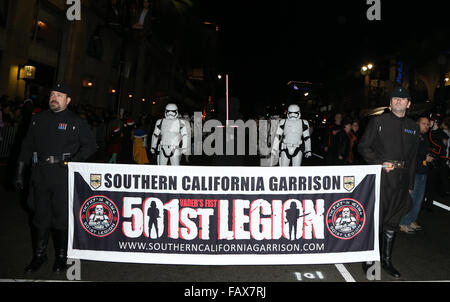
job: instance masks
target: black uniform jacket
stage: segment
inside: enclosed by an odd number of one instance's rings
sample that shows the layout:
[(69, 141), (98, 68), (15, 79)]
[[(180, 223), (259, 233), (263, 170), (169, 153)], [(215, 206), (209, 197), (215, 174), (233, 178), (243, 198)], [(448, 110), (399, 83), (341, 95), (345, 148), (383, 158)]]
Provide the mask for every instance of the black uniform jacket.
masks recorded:
[(39, 182), (51, 179), (56, 182), (61, 177), (66, 178), (67, 172), (62, 164), (45, 164), (41, 159), (50, 156), (55, 156), (61, 158), (64, 153), (70, 154), (69, 161), (83, 161), (89, 158), (96, 151), (97, 147), (95, 138), (87, 122), (74, 113), (66, 109), (66, 110), (56, 113), (50, 110), (39, 113), (33, 116), (26, 136), (22, 144), (19, 160), (29, 164), (34, 152), (36, 152), (38, 158), (38, 162), (35, 166), (39, 168), (39, 172), (33, 171), (32, 180)]
[(409, 189), (413, 189), (416, 164), (416, 157), (418, 146), (418, 142), (419, 129), (417, 124), (411, 119), (407, 117), (400, 118), (391, 113), (385, 113), (380, 116), (376, 116), (371, 119), (359, 143), (358, 148), (359, 153), (368, 164), (381, 164), (386, 161), (393, 160), (404, 161), (406, 164), (405, 172), (408, 172)]

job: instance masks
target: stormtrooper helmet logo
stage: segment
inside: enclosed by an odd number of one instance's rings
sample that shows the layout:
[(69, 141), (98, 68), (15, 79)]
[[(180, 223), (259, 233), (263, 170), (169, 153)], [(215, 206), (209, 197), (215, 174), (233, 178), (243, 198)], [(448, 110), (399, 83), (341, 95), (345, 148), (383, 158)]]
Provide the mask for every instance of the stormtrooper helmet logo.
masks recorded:
[(104, 196), (96, 195), (87, 199), (81, 206), (79, 214), (79, 220), (83, 228), (90, 234), (97, 237), (105, 237), (113, 233), (119, 224), (120, 216), (119, 210), (113, 201)]
[(178, 117), (178, 108), (176, 104), (170, 103), (166, 105), (165, 110), (165, 117), (169, 119), (174, 119)]
[(346, 240), (350, 239), (358, 235), (364, 228), (366, 220), (366, 214), (363, 205), (357, 200), (350, 198), (336, 200), (330, 207), (326, 215), (326, 224), (329, 231), (333, 236), (339, 239)]
[(290, 120), (300, 119), (301, 114), (300, 111), (300, 107), (298, 105), (294, 104), (293, 104), (288, 107), (287, 118)]

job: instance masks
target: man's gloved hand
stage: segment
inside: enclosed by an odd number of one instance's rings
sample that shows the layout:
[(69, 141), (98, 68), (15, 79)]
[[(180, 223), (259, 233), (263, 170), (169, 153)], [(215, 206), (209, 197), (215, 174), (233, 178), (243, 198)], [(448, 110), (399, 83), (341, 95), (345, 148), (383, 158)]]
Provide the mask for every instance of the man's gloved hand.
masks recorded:
[(14, 184), (17, 190), (23, 190), (24, 186), (24, 179), (23, 172), (24, 174), (25, 163), (21, 161), (19, 162), (18, 162)]
[(305, 154), (305, 158), (308, 158), (312, 156), (312, 153), (310, 152), (306, 152)]

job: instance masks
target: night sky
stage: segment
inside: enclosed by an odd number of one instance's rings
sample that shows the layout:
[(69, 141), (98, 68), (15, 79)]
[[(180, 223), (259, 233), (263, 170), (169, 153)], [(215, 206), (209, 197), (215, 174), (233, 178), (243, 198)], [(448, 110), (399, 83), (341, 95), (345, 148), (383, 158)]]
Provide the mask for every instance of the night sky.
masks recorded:
[(381, 0), (381, 21), (368, 21), (365, 13), (371, 5), (367, 5), (365, 0), (327, 1), (250, 1), (236, 0), (216, 1), (207, 0), (200, 1), (204, 16), (218, 23), (220, 28), (221, 53), (223, 73), (228, 73), (230, 78), (230, 92), (242, 98), (257, 97), (277, 97), (289, 80), (319, 82), (326, 86), (330, 83), (344, 88), (348, 84), (350, 89), (354, 84), (347, 80), (365, 63), (395, 52), (412, 35), (419, 37), (429, 34), (430, 30), (440, 30), (444, 27), (448, 30), (449, 26), (448, 7), (444, 5), (445, 1), (393, 1)]

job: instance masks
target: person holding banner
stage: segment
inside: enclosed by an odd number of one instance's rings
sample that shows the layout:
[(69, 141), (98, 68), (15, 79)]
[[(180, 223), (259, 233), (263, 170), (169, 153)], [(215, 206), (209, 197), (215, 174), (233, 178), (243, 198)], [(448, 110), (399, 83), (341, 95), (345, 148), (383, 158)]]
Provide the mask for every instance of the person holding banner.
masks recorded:
[(46, 250), (51, 232), (55, 250), (56, 259), (53, 268), (54, 272), (61, 272), (66, 269), (68, 214), (68, 176), (67, 161), (84, 161), (94, 154), (97, 149), (96, 140), (87, 122), (67, 109), (71, 101), (69, 88), (62, 83), (58, 83), (52, 88), (49, 100), (49, 109), (33, 116), (26, 136), (23, 142), (19, 156), (15, 182), (16, 186), (20, 191), (24, 186), (23, 173), (25, 166), (32, 160), (31, 185), (32, 202), (30, 206), (34, 213), (32, 220), (31, 227), (33, 246), (33, 258), (30, 264), (25, 268), (25, 272), (36, 272), (47, 260)]
[(390, 108), (391, 112), (382, 114), (371, 119), (363, 135), (358, 147), (361, 157), (369, 164), (377, 164), (382, 165), (380, 197), (380, 230), (381, 264), (384, 270), (397, 279), (401, 276), (399, 272), (392, 264), (392, 252), (397, 228), (401, 219), (410, 209), (412, 205), (412, 200), (410, 194), (414, 187), (415, 167), (415, 161), (419, 140), (419, 130), (417, 124), (411, 119), (406, 116), (406, 110), (411, 106), (411, 100), (408, 90), (398, 87), (393, 90), (390, 100)]

